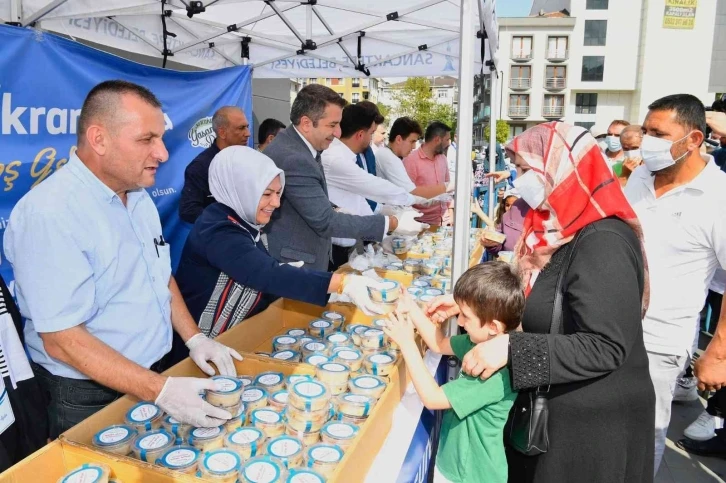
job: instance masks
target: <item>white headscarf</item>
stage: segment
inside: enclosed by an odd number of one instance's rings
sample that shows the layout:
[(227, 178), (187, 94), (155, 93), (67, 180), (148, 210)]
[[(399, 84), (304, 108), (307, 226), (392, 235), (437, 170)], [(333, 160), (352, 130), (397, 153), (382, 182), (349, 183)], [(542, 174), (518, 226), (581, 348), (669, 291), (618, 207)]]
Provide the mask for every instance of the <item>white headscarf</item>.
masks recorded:
[(245, 146), (230, 146), (220, 151), (211, 162), (209, 172), (209, 184), (211, 193), (217, 202), (221, 203), (233, 209), (242, 220), (258, 230), (262, 227), (256, 223), (257, 211), (261, 197), (275, 177), (280, 176), (281, 185), (284, 189), (285, 179), (284, 174), (269, 157), (258, 151)]

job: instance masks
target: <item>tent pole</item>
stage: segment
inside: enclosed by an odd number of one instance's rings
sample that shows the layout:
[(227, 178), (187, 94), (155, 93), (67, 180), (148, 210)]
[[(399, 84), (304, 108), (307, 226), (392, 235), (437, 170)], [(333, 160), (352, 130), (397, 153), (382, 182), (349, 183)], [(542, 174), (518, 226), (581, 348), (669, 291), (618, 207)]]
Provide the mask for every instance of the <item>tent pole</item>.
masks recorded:
[(21, 10), (22, 6), (21, 1), (23, 0), (11, 0), (10, 5), (10, 22), (20, 22), (22, 14)]
[(312, 13), (313, 6), (309, 4), (306, 7), (306, 40), (312, 40), (312, 21), (313, 21), (312, 17), (313, 11)]
[(24, 27), (34, 23), (40, 20), (48, 14), (68, 1), (66, 0), (55, 0), (39, 10), (33, 14), (29, 17), (22, 20), (22, 24)]
[[(499, 87), (499, 81), (495, 67), (491, 65), (490, 77), (491, 81), (490, 100), (490, 120), (489, 124), (490, 128), (489, 139), (489, 173), (496, 171), (495, 161), (496, 163), (496, 146), (497, 148), (496, 132), (497, 114), (494, 108), (497, 96), (497, 91)], [(489, 190), (488, 197), (489, 199), (488, 214), (490, 218), (494, 218), (494, 203), (495, 199), (494, 186), (495, 188), (494, 178), (489, 178)]]
[[(475, 23), (473, 19), (478, 17), (474, 7), (474, 2), (479, 0), (461, 0), (459, 68), (459, 78), (458, 143), (456, 155), (456, 199), (454, 219), (454, 230), (452, 264), (452, 287), (463, 273), (468, 269), (469, 257), (469, 226), (472, 173), (471, 164), (473, 112), (473, 95), (475, 28)], [(458, 331), (457, 321), (453, 320), (449, 323), (449, 335), (455, 335)]]

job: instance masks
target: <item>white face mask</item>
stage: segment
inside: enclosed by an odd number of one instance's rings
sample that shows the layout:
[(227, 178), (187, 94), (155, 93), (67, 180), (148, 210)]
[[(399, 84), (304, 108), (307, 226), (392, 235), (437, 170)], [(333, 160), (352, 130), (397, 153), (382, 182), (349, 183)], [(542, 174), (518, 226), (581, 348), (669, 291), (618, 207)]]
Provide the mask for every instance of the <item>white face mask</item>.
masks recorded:
[(545, 199), (545, 183), (543, 177), (531, 169), (514, 180), (513, 185), (521, 197), (532, 209), (538, 209)]
[(624, 154), (625, 158), (630, 159), (640, 158), (641, 157), (641, 153), (640, 149), (637, 149), (633, 150), (628, 150), (624, 151)]
[(654, 172), (660, 171), (674, 165), (690, 153), (687, 151), (676, 159), (673, 159), (670, 150), (673, 144), (687, 138), (690, 132), (686, 136), (676, 141), (672, 141), (648, 135), (644, 135), (642, 140), (640, 149), (644, 163), (649, 171)]

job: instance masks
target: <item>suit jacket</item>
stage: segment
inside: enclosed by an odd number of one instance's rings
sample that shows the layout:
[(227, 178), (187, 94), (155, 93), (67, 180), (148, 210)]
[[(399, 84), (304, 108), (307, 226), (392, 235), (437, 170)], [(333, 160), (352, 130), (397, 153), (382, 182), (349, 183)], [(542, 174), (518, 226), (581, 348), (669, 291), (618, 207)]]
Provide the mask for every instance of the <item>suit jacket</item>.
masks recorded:
[(331, 238), (351, 238), (366, 241), (381, 241), (384, 234), (385, 220), (382, 215), (358, 216), (345, 214), (334, 211), (329, 200), (326, 181), (321, 163), (316, 161), (310, 150), (291, 124), (289, 127), (279, 133), (263, 153), (271, 158), (285, 174), (285, 186), (280, 208), (275, 211), (271, 221), (266, 228), (270, 254), (280, 262), (304, 261), (308, 268), (326, 271), (331, 257)]

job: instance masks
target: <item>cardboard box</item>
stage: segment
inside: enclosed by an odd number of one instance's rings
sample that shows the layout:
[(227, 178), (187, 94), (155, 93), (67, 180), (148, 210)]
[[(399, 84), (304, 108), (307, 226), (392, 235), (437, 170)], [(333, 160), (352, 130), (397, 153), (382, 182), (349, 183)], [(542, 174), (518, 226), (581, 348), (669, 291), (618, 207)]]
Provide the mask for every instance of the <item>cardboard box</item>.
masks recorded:
[[(244, 353), (245, 361), (235, 362), (238, 374), (253, 374), (273, 370), (286, 374), (299, 373), (314, 373), (314, 367), (303, 363), (291, 363), (253, 355), (255, 351), (271, 351), (273, 337), (292, 328), (306, 328), (311, 320), (318, 318), (324, 310), (336, 310), (344, 315), (347, 323), (372, 325), (373, 317), (366, 316), (352, 305), (342, 304), (331, 304), (326, 308), (288, 300), (278, 300), (265, 311), (249, 319), (218, 337), (218, 341)], [(200, 480), (128, 457), (122, 457), (101, 452), (91, 445), (93, 435), (105, 427), (122, 422), (127, 411), (138, 400), (125, 396), (63, 434), (60, 439), (64, 450), (78, 467), (84, 460), (103, 462), (113, 467), (116, 461), (129, 466), (136, 472), (120, 478), (126, 483), (145, 482), (157, 483), (178, 482), (192, 482)], [(392, 416), (406, 387), (406, 374), (404, 364), (400, 360), (396, 370), (392, 373), (389, 386), (372, 411), (367, 421), (361, 428), (359, 435), (330, 479), (330, 483), (354, 483), (363, 481), (391, 427)], [(163, 373), (170, 376), (206, 377), (189, 358)]]
[(59, 440), (55, 440), (7, 470), (0, 475), (0, 483), (27, 483), (31, 482), (54, 483), (71, 471), (83, 464), (92, 463), (105, 463), (111, 468), (111, 476), (125, 483), (133, 482), (156, 483), (172, 483), (199, 482), (197, 478), (192, 478), (179, 474), (162, 473), (150, 472), (139, 466), (137, 460), (130, 463), (121, 460), (113, 455), (101, 453), (90, 453), (86, 451), (77, 451), (76, 448), (64, 446)]

